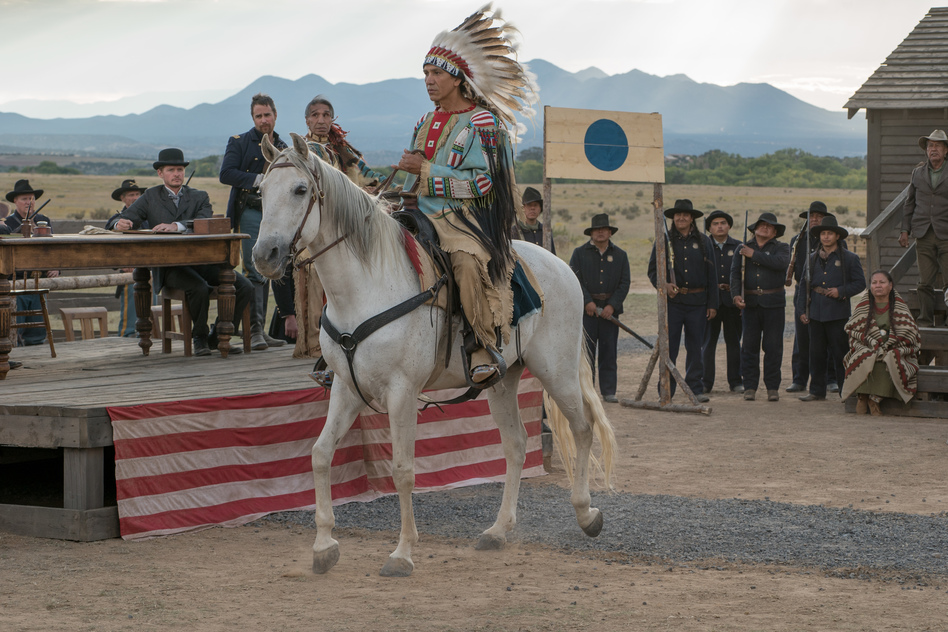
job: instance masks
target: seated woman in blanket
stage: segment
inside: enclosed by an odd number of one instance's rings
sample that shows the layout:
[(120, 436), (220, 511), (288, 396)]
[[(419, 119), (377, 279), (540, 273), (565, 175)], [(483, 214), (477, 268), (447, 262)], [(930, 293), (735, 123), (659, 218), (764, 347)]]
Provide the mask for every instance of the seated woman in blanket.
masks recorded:
[(872, 273), (868, 293), (858, 303), (845, 327), (849, 338), (850, 350), (844, 358), (845, 382), (841, 396), (844, 400), (855, 392), (858, 397), (856, 413), (881, 415), (880, 402), (885, 398), (899, 399), (907, 403), (916, 394), (916, 378), (920, 345), (919, 330), (906, 303), (894, 289), (892, 277), (887, 271), (878, 270)]

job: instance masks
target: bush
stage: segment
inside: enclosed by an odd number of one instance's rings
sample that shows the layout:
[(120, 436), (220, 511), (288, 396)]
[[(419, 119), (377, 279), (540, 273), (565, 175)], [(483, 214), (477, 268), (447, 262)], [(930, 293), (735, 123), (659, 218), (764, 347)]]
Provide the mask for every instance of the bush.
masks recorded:
[(90, 212), (90, 219), (97, 220), (107, 220), (113, 215), (113, 211), (102, 207), (100, 207)]

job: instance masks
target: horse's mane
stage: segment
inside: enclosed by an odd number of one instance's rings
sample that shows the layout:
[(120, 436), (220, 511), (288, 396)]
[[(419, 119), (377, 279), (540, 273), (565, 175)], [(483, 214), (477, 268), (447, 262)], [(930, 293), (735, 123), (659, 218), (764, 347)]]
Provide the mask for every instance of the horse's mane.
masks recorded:
[(311, 152), (307, 161), (291, 146), (279, 154), (274, 163), (282, 157), (291, 162), (308, 179), (312, 191), (318, 190), (311, 169), (317, 171), (325, 197), (320, 203), (324, 208), (321, 221), (327, 221), (336, 237), (346, 235), (344, 243), (362, 263), (370, 264), (374, 256), (380, 257), (382, 263), (394, 261), (403, 251), (403, 232), (398, 224), (383, 210), (381, 202), (350, 181), (346, 175)]

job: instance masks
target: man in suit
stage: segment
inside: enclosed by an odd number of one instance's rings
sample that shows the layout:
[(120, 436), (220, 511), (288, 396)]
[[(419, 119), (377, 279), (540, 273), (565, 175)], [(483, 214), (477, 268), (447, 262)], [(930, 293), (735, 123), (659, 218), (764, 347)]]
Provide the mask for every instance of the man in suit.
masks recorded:
[(219, 178), (221, 183), (232, 186), (226, 213), (237, 230), (251, 237), (242, 241), (242, 270), (252, 285), (254, 294), (251, 306), (251, 349), (259, 350), (286, 345), (285, 341), (270, 337), (264, 330), (270, 286), (269, 281), (257, 272), (253, 264), (252, 249), (256, 243), (262, 218), (262, 208), (259, 187), (266, 165), (260, 145), (264, 136), (268, 136), (274, 147), (284, 149), (286, 145), (274, 130), (277, 114), (274, 102), (270, 96), (258, 92), (251, 100), (251, 113), (254, 127), (245, 133), (232, 136), (228, 141), (221, 167)]
[(940, 270), (944, 281), (948, 284), (948, 186), (945, 166), (948, 155), (948, 135), (942, 130), (934, 130), (931, 135), (919, 138), (918, 143), (927, 156), (927, 161), (920, 164), (913, 170), (908, 188), (908, 194), (903, 207), (903, 220), (899, 243), (903, 247), (908, 247), (909, 234), (916, 238), (919, 279), (918, 284), (919, 317), (917, 321), (919, 326), (934, 326), (934, 296), (933, 287), (936, 276)]
[[(138, 228), (147, 221), (154, 232), (185, 232), (187, 220), (212, 217), (212, 208), (207, 193), (184, 185), (186, 162), (181, 149), (170, 148), (159, 151), (158, 160), (152, 164), (163, 184), (150, 188), (130, 206), (119, 214), (114, 229), (120, 231)], [(156, 292), (166, 286), (184, 291), (192, 319), (193, 352), (194, 356), (210, 356), (212, 346), (216, 347), (216, 337), (212, 337), (209, 343), (208, 311), (211, 287), (219, 285), (220, 265), (202, 265), (161, 268), (156, 272), (154, 284)], [(240, 318), (251, 299), (253, 290), (249, 281), (238, 273), (234, 283), (236, 293), (234, 315), (235, 331), (239, 326)], [(242, 346), (231, 346), (230, 354), (242, 353)]]
[(720, 302), (716, 316), (709, 320), (703, 347), (704, 370), (703, 383), (705, 393), (710, 393), (715, 380), (715, 361), (716, 349), (720, 333), (723, 327), (726, 350), (726, 369), (728, 389), (733, 392), (743, 392), (740, 362), (740, 351), (742, 328), (741, 312), (733, 303), (730, 292), (730, 274), (735, 250), (741, 243), (728, 234), (734, 223), (732, 216), (722, 210), (714, 210), (705, 220), (705, 230), (710, 233), (714, 266)]

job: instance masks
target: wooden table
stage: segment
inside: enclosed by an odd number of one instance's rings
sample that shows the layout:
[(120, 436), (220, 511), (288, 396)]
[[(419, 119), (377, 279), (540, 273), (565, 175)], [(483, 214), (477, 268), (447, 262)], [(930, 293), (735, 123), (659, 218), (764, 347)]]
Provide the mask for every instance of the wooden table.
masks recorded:
[(13, 237), (0, 238), (0, 380), (4, 380), (9, 369), (9, 354), (12, 348), (9, 336), (14, 299), (11, 295), (12, 280), (5, 277), (21, 271), (40, 270), (72, 270), (134, 267), (135, 301), (138, 318), (136, 325), (143, 354), (147, 356), (152, 345), (151, 336), (152, 329), (151, 312), (152, 294), (149, 268), (157, 267), (220, 264), (222, 268), (218, 290), (219, 348), (223, 357), (227, 357), (234, 328), (232, 324), (235, 300), (234, 267), (240, 262), (240, 241), (250, 236), (243, 234), (193, 235), (154, 232), (154, 234), (76, 235), (25, 239)]

